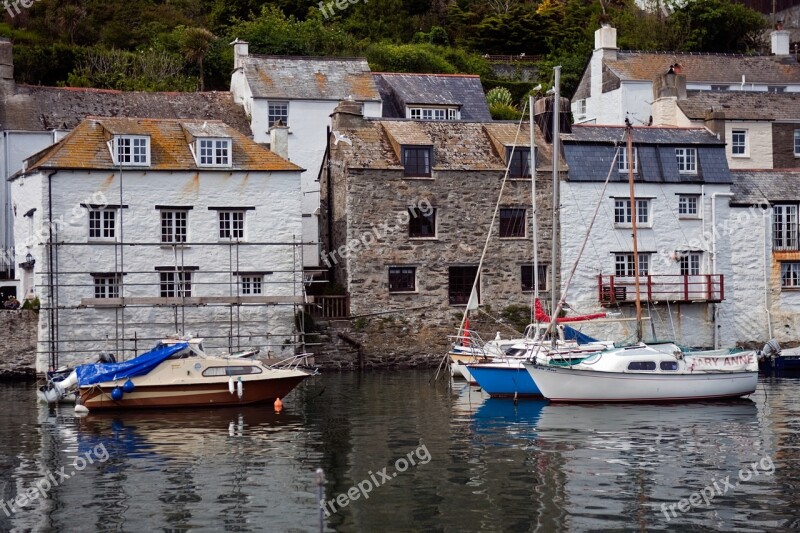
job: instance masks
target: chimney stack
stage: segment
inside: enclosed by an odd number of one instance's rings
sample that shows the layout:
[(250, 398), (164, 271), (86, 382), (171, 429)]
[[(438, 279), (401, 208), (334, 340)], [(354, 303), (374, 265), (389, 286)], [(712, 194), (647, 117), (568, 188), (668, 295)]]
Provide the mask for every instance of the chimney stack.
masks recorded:
[(234, 70), (238, 69), (243, 67), (244, 59), (249, 56), (249, 43), (240, 39), (236, 38), (233, 42), (229, 43), (234, 47)]
[[(553, 121), (554, 97), (550, 96), (546, 98), (537, 99), (535, 103), (534, 116), (534, 120), (536, 124), (543, 133), (547, 143), (553, 143)], [(571, 124), (572, 126), (570, 99), (562, 97), (560, 104), (560, 124), (559, 128), (561, 133), (571, 133)]]
[(332, 114), (332, 130), (337, 130), (357, 128), (361, 127), (363, 120), (363, 113), (361, 104), (348, 97), (347, 99), (341, 101), (334, 110)]
[(776, 29), (771, 32), (771, 52), (777, 56), (786, 56), (790, 55), (790, 36), (788, 30), (784, 30), (782, 21), (778, 21), (776, 24)]
[(595, 33), (595, 51), (600, 51), (601, 49), (604, 53), (604, 57), (612, 60), (616, 59), (617, 45), (617, 33), (615, 28), (607, 24), (603, 24)]
[(288, 146), (288, 138), (289, 128), (284, 124), (282, 120), (278, 120), (269, 128), (270, 140), (270, 150), (277, 155), (289, 161)]

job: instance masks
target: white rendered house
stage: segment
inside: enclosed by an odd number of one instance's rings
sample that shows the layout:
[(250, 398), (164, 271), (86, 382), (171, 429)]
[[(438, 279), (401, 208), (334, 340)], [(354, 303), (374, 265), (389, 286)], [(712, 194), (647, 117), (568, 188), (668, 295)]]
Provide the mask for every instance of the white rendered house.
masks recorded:
[(148, 350), (159, 338), (175, 333), (203, 336), (210, 351), (236, 350), (251, 346), (280, 355), (294, 353), (294, 305), (302, 301), (300, 189), (301, 168), (271, 152), (220, 121), (119, 118), (88, 118), (61, 141), (27, 160), (26, 170), (11, 178), (12, 199), (17, 207), (14, 221), (17, 261), (23, 264), (23, 292), (41, 297), (38, 370), (95, 359), (99, 349), (114, 351), (118, 358)]

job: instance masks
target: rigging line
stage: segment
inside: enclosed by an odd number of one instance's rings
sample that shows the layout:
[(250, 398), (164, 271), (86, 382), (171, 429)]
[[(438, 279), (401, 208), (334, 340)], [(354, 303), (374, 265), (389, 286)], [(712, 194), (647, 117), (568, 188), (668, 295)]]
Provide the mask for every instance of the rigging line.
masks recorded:
[(497, 318), (485, 311), (479, 308), (478, 312), (488, 317), (496, 323), (504, 327), (510, 331), (517, 335), (522, 336), (523, 334), (507, 324), (500, 319)]
[(673, 339), (677, 340), (677, 336), (676, 333), (673, 319), (670, 306), (669, 299), (666, 300), (668, 314), (671, 326)]

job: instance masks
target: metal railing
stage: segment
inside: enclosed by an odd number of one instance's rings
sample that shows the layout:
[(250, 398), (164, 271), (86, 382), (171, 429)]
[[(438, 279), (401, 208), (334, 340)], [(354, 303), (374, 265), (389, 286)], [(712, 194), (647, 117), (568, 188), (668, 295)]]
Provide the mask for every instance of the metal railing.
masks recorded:
[[(724, 276), (720, 274), (706, 274), (702, 275), (648, 275), (639, 277), (641, 300), (655, 303), (664, 301), (675, 302), (701, 302), (712, 303), (724, 300)], [(635, 302), (635, 277), (604, 276), (598, 274), (598, 295), (601, 305), (612, 305)]]

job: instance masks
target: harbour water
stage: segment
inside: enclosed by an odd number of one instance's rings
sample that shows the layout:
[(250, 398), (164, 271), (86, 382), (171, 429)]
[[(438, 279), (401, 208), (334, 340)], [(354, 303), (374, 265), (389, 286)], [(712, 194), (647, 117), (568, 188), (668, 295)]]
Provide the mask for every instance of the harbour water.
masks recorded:
[[(699, 530), (757, 531), (800, 526), (800, 465), (795, 455), (800, 444), (800, 379), (762, 377), (756, 395), (738, 402), (679, 405), (562, 406), (533, 401), (492, 400), (461, 382), (431, 386), (429, 370), (378, 373), (325, 374), (309, 380), (287, 398), (279, 415), (269, 406), (191, 411), (96, 413), (77, 419), (68, 405), (52, 409), (35, 403), (33, 384), (0, 384), (0, 516), (0, 531), (319, 531), (320, 514), (314, 470), (324, 469), (326, 506), (322, 514), (325, 531), (494, 531)], [(24, 494), (37, 494), (25, 507), (11, 508), (7, 503)]]

